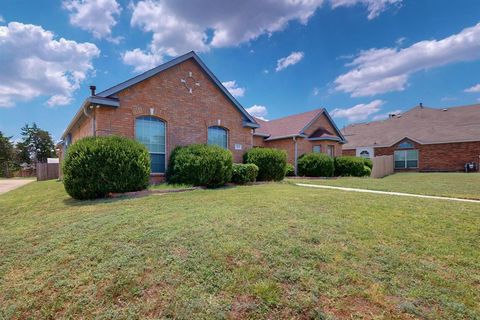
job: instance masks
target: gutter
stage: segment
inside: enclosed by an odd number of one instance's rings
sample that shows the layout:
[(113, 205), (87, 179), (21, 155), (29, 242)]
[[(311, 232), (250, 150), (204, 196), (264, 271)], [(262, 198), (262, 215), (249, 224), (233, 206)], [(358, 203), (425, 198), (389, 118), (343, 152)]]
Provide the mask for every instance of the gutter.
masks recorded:
[(292, 135), (278, 136), (266, 139), (265, 141), (280, 140), (278, 139), (292, 138), (296, 137), (307, 138), (307, 136), (303, 134), (290, 134)]

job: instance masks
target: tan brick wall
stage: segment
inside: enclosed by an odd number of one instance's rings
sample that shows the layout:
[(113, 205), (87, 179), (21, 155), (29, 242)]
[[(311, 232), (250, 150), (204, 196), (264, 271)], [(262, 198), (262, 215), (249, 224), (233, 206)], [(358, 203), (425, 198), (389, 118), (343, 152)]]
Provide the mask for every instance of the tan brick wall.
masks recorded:
[[(152, 114), (166, 122), (167, 158), (175, 146), (207, 142), (207, 127), (219, 124), (229, 131), (228, 144), (236, 162), (241, 162), (243, 153), (253, 146), (252, 128), (243, 128), (243, 117), (233, 104), (225, 96), (192, 59), (184, 62), (118, 93), (120, 108), (103, 107), (97, 110), (96, 119), (96, 127), (97, 135), (109, 135), (114, 134), (134, 138), (135, 126), (135, 117)], [(180, 80), (186, 78), (190, 71), (197, 82), (201, 85), (196, 87), (192, 79), (187, 79), (189, 85), (193, 87), (192, 95)], [(242, 150), (234, 150), (234, 144), (242, 144)]]
[[(478, 165), (480, 153), (480, 142), (471, 142), (453, 143), (437, 144), (421, 145), (412, 141), (415, 148), (419, 150), (419, 171), (464, 171), (464, 164), (468, 162), (476, 162)], [(393, 155), (396, 149), (398, 144), (390, 147), (375, 148), (375, 156), (386, 155)]]

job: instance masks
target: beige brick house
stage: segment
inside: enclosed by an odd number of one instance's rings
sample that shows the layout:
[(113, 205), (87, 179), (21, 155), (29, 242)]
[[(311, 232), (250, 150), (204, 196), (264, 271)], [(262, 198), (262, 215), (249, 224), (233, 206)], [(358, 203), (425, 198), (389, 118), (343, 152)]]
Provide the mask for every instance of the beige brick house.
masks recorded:
[[(312, 151), (329, 152), (333, 155), (341, 154), (341, 143), (345, 141), (326, 111), (321, 109), (294, 116), (267, 122), (253, 118), (228, 91), (194, 52), (190, 52), (155, 68), (101, 92), (95, 94), (95, 87), (91, 87), (92, 93), (83, 103), (62, 136), (63, 154), (71, 143), (86, 136), (118, 135), (136, 139), (146, 145), (151, 155), (152, 181), (163, 181), (170, 153), (177, 146), (199, 143), (217, 144), (232, 151), (235, 162), (241, 162), (244, 153), (254, 146), (265, 146), (283, 148), (288, 152), (290, 162), (295, 163), (294, 155)], [(292, 148), (297, 137), (297, 153)]]
[(391, 115), (388, 119), (366, 123), (350, 125), (343, 129), (343, 134), (349, 142), (343, 146), (343, 154), (369, 157), (385, 155), (394, 155), (395, 169), (399, 171), (411, 170), (416, 171), (464, 171), (466, 163), (474, 163), (478, 166), (480, 154), (480, 105), (473, 105), (438, 109), (425, 107), (421, 104), (402, 114), (396, 115)]

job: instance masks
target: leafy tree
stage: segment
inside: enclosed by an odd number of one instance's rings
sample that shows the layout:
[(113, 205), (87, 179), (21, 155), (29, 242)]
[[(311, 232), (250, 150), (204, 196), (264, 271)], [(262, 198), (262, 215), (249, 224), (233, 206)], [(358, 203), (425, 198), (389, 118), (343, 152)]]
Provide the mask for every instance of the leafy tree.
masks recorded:
[(38, 127), (35, 122), (30, 126), (27, 124), (21, 129), (22, 141), (17, 144), (17, 148), (19, 153), (18, 158), (19, 156), (20, 161), (25, 163), (30, 164), (38, 162), (46, 162), (48, 157), (55, 157), (54, 145), (53, 141), (48, 131), (43, 130)]
[(0, 130), (0, 176), (6, 176), (6, 177), (10, 176), (13, 167), (14, 153), (14, 147), (11, 141), (11, 137), (4, 136)]

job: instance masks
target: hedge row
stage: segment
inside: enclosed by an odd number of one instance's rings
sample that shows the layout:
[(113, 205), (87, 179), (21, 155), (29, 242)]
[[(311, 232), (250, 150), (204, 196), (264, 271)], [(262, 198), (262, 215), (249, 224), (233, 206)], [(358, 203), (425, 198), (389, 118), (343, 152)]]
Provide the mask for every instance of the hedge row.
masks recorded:
[(287, 156), (286, 151), (272, 148), (252, 148), (244, 154), (244, 163), (248, 163), (255, 164), (259, 169), (257, 180), (262, 181), (280, 181), (284, 179), (286, 173), (287, 165)]
[(353, 176), (357, 177), (368, 176), (370, 175), (373, 164), (371, 160), (357, 157), (348, 156), (344, 156), (333, 158), (321, 153), (309, 153), (301, 156), (298, 161), (298, 174), (301, 176), (320, 177), (343, 176)]

